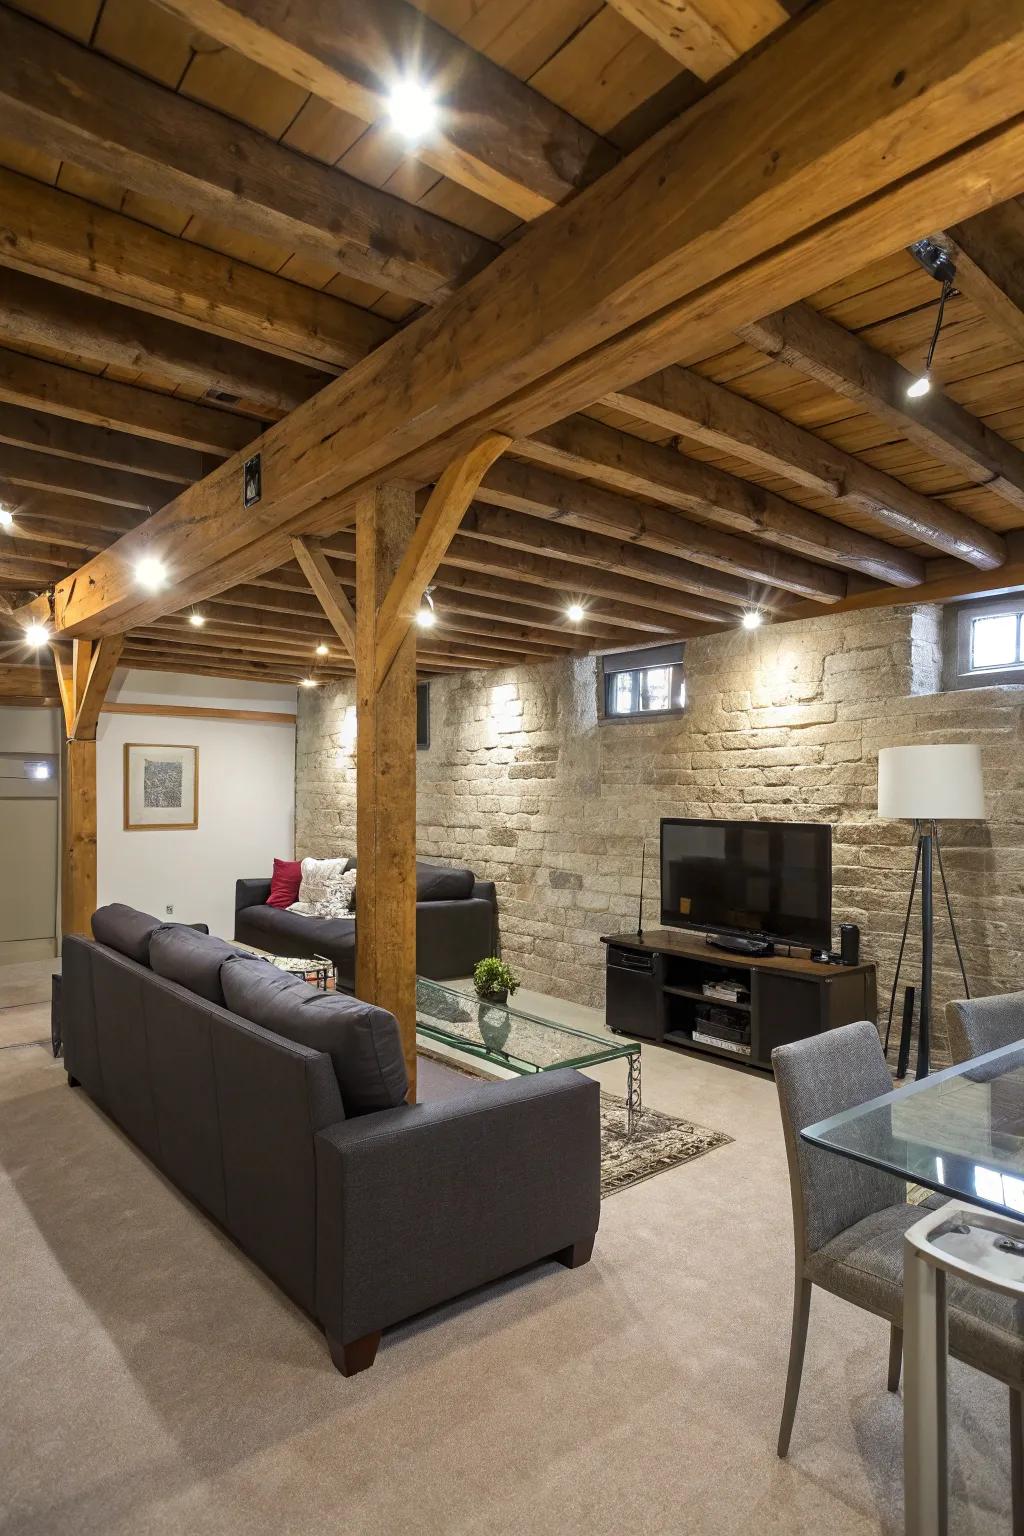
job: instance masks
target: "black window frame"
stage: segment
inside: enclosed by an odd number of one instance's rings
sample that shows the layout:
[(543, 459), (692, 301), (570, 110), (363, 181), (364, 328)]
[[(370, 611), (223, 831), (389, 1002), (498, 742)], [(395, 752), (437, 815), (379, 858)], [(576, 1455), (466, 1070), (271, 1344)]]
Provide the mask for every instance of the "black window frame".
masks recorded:
[[(686, 683), (683, 643), (676, 643), (602, 656), (601, 703), (601, 718), (609, 722), (658, 720), (683, 715), (686, 709)], [(683, 695), (683, 704), (671, 702), (664, 708), (641, 708), (646, 673), (667, 668), (671, 671), (668, 692), (669, 701), (677, 700), (681, 688)], [(630, 677), (633, 708), (625, 712), (614, 707), (614, 697), (624, 676)]]

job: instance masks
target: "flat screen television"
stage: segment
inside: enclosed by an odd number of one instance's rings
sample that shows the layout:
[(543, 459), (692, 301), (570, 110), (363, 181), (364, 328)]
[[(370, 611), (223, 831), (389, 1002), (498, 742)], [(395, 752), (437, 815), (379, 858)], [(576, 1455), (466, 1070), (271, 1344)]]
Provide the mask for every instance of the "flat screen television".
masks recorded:
[(830, 950), (832, 938), (831, 889), (831, 828), (828, 824), (756, 822), (677, 818), (661, 820), (661, 920), (664, 925)]

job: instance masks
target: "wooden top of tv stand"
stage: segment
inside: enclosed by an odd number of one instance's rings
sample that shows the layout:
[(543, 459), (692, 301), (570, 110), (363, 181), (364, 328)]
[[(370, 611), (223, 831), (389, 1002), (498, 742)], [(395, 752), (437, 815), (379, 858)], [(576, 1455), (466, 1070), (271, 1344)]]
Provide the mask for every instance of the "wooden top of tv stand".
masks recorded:
[(874, 970), (873, 964), (865, 962), (850, 966), (814, 961), (805, 957), (778, 955), (763, 957), (732, 953), (708, 944), (704, 935), (681, 930), (659, 928), (645, 931), (641, 940), (635, 932), (601, 936), (601, 942), (636, 951), (672, 954), (732, 968), (770, 970), (825, 979), (838, 975), (863, 973)]

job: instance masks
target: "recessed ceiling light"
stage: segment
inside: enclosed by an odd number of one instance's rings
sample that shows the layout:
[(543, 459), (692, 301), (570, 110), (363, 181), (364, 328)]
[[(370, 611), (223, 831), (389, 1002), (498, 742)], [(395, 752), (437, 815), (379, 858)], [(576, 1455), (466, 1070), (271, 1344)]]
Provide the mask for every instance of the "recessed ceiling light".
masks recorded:
[(150, 591), (157, 591), (165, 585), (167, 578), (166, 567), (161, 560), (151, 557), (144, 557), (137, 562), (135, 568), (135, 576), (139, 585)]
[(393, 128), (411, 143), (428, 135), (436, 126), (439, 114), (437, 101), (432, 89), (415, 80), (407, 77), (394, 82), (387, 100), (387, 110)]
[(759, 628), (763, 622), (763, 615), (757, 610), (747, 610), (742, 617), (742, 625), (745, 630), (753, 630)]
[(581, 604), (573, 602), (569, 605), (566, 611), (567, 618), (573, 623), (581, 623), (585, 616), (585, 610)]
[(916, 399), (926, 396), (931, 390), (931, 380), (926, 372), (915, 379), (906, 387), (907, 398)]
[(194, 612), (189, 615), (189, 622), (193, 627), (200, 628), (204, 626), (206, 621), (205, 616), (198, 612)]
[(0, 505), (0, 528), (8, 529), (12, 527), (14, 522), (14, 518), (12, 512), (6, 507)]
[(26, 643), (34, 648), (39, 648), (46, 644), (50, 637), (50, 633), (46, 625), (38, 623), (32, 623), (24, 630)]
[(325, 643), (322, 642), (316, 646), (316, 655), (322, 657), (329, 655), (329, 646)]
[(307, 688), (315, 688), (318, 684), (318, 680), (310, 676), (300, 679), (300, 686)]

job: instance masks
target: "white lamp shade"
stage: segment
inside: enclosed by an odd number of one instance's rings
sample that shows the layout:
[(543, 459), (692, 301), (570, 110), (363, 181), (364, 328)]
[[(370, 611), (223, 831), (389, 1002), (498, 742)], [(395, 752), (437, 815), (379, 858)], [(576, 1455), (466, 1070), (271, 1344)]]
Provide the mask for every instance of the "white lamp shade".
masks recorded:
[(878, 769), (878, 813), (883, 818), (919, 820), (984, 819), (985, 814), (980, 746), (976, 745), (945, 744), (889, 747), (879, 750)]

